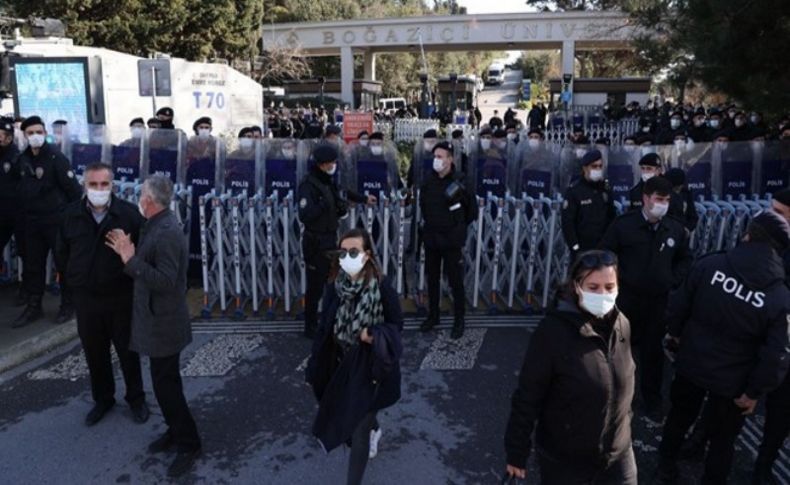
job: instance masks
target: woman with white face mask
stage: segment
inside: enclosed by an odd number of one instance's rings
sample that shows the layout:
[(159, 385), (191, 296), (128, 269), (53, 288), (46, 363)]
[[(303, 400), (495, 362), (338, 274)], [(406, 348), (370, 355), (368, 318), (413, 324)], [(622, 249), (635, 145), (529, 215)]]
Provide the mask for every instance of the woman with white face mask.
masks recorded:
[(633, 485), (637, 484), (637, 471), (631, 441), (631, 406), (635, 383), (635, 367), (631, 351), (629, 322), (615, 306), (618, 290), (618, 265), (616, 256), (608, 251), (593, 250), (581, 253), (570, 269), (570, 278), (553, 309), (549, 310), (530, 340), (517, 388), (513, 396), (510, 416), (505, 437), (507, 475), (526, 478), (526, 462), (532, 449), (532, 432), (537, 428), (535, 435), (541, 483), (549, 485), (575, 483), (599, 484), (610, 483)]
[(375, 257), (372, 239), (365, 229), (352, 229), (341, 238), (338, 250), (333, 252), (334, 262), (329, 281), (324, 291), (322, 316), (306, 371), (307, 382), (311, 384), (319, 403), (319, 410), (312, 431), (327, 452), (351, 440), (347, 484), (361, 483), (368, 459), (376, 456), (381, 433), (376, 416), (378, 411), (394, 404), (400, 397), (400, 374), (399, 361), (402, 352), (401, 335), (403, 324), (399, 297), (387, 279), (383, 277)]

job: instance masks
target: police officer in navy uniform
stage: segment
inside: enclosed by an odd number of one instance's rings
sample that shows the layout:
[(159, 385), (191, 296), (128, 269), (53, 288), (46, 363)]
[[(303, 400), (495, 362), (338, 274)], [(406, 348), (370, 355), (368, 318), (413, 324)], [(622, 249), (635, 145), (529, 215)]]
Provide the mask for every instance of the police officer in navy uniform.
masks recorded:
[[(22, 123), (21, 128), (28, 141), (28, 148), (19, 156), (19, 165), (21, 180), (19, 186), (19, 194), (24, 213), (25, 237), (25, 255), (23, 273), (24, 284), (29, 298), (25, 311), (11, 324), (15, 328), (22, 327), (43, 317), (42, 302), (45, 285), (47, 257), (50, 251), (55, 249), (57, 235), (63, 211), (67, 204), (80, 199), (82, 191), (66, 157), (46, 142), (46, 131), (44, 123), (39, 116), (30, 116)], [(60, 274), (61, 304), (56, 323), (64, 323), (71, 319), (74, 312), (67, 283), (63, 277), (62, 262), (55, 259)]]
[[(312, 339), (318, 326), (318, 304), (329, 274), (330, 262), (327, 252), (336, 249), (337, 243), (339, 220), (348, 214), (348, 203), (341, 195), (333, 179), (338, 166), (338, 149), (326, 142), (317, 146), (313, 153), (314, 165), (301, 183), (298, 190), (299, 218), (304, 226), (301, 243), (306, 270), (305, 319), (304, 335)], [(351, 192), (352, 202), (365, 203), (369, 199)]]
[(10, 118), (0, 118), (0, 257), (12, 236), (16, 236), (17, 249), (21, 239), (18, 229), (20, 228), (18, 212), (19, 206), (17, 187), (20, 179), (20, 175), (17, 163), (19, 152), (14, 141), (14, 120)]
[(644, 185), (642, 210), (627, 212), (615, 219), (602, 239), (600, 246), (617, 254), (620, 265), (621, 285), (617, 305), (631, 322), (633, 340), (638, 347), (641, 393), (646, 416), (659, 422), (662, 415), (661, 387), (663, 375), (663, 355), (662, 340), (665, 333), (664, 317), (669, 291), (680, 284), (686, 276), (692, 260), (689, 244), (689, 233), (681, 222), (667, 215), (673, 185), (665, 178), (661, 176), (650, 178)]
[(455, 172), (453, 146), (447, 142), (440, 142), (433, 147), (433, 171), (422, 184), (420, 203), (423, 222), (421, 236), (425, 249), (429, 307), (428, 317), (419, 328), (424, 332), (430, 331), (439, 323), (440, 281), (442, 264), (452, 291), (454, 309), (454, 322), (451, 337), (458, 340), (464, 333), (465, 300), (463, 258), (463, 250), (466, 243), (467, 226), (478, 217), (478, 209), (475, 197), (463, 187), (463, 174)]
[(582, 159), (582, 177), (575, 182), (566, 190), (561, 217), (563, 234), (567, 245), (572, 252), (572, 262), (578, 252), (596, 248), (610, 223), (615, 219), (616, 215), (612, 193), (604, 177), (604, 166), (601, 151), (593, 150), (584, 155)]
[(673, 192), (670, 200), (669, 215), (683, 222), (683, 223), (689, 231), (695, 230), (699, 220), (692, 194), (686, 184), (686, 173), (680, 168), (671, 168), (666, 173), (666, 178), (673, 184)]
[(655, 153), (648, 153), (641, 157), (638, 163), (640, 170), (640, 174), (641, 180), (630, 190), (629, 195), (630, 205), (628, 210), (633, 210), (642, 209), (642, 200), (644, 184), (651, 178), (663, 174), (662, 162), (660, 156)]
[(787, 330), (790, 325), (790, 289), (784, 284), (785, 276), (781, 254), (790, 247), (790, 224), (774, 211), (764, 211), (749, 223), (742, 243), (733, 249), (703, 257), (693, 266), (684, 284), (671, 294), (667, 315), (668, 341), (677, 347), (676, 374), (672, 384), (671, 405), (659, 451), (658, 479), (664, 483), (674, 483), (678, 476), (677, 462), (679, 448), (689, 427), (696, 419), (707, 395), (706, 413), (711, 424), (707, 430), (710, 441), (702, 480), (702, 484), (725, 484), (730, 471), (736, 439), (747, 415), (752, 414), (760, 398), (780, 385), (786, 375), (790, 361), (790, 337)]

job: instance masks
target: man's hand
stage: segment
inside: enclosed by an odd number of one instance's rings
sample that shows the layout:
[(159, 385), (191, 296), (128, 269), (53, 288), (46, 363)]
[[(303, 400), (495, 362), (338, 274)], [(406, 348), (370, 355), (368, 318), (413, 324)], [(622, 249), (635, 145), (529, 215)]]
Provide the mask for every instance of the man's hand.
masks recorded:
[(517, 478), (521, 479), (525, 479), (526, 477), (526, 469), (520, 468), (515, 467), (510, 465), (507, 465), (506, 470), (506, 474), (511, 477), (515, 476)]
[(131, 240), (130, 235), (124, 232), (120, 229), (114, 229), (114, 230), (107, 232), (105, 244), (120, 256), (123, 263), (126, 264), (135, 254), (135, 245)]
[(360, 333), (360, 340), (368, 344), (372, 344), (373, 342), (373, 336), (369, 333), (368, 328), (364, 328)]
[(367, 204), (369, 205), (373, 205), (377, 203), (377, 199), (376, 196), (372, 195), (368, 195), (367, 198)]
[(744, 393), (738, 398), (734, 400), (735, 405), (743, 410), (742, 415), (748, 415), (753, 414), (758, 401), (750, 398)]

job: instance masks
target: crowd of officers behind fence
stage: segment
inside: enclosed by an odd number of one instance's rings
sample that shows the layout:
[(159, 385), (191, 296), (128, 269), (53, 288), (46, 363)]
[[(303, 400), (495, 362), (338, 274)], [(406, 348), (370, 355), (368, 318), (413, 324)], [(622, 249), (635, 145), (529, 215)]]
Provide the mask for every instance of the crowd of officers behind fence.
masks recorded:
[[(732, 463), (736, 436), (760, 399), (766, 400), (765, 435), (754, 467), (754, 484), (767, 483), (790, 426), (789, 334), (790, 190), (774, 194), (772, 208), (751, 219), (739, 246), (694, 260), (688, 242), (697, 222), (682, 170), (669, 170), (656, 153), (646, 153), (639, 161), (641, 180), (631, 191), (628, 211), (617, 217), (599, 150), (588, 150), (581, 159), (581, 173), (563, 194), (562, 231), (573, 260), (568, 279), (529, 342), (505, 435), (507, 475), (523, 479), (534, 446), (542, 483), (636, 483), (636, 466), (631, 440), (632, 397), (641, 416), (665, 425), (657, 477), (667, 484), (678, 479), (678, 458), (705, 455), (704, 483), (725, 483)], [(112, 168), (98, 163), (87, 167), (80, 185), (66, 157), (47, 138), (46, 122), (35, 116), (0, 121), (0, 247), (14, 235), (24, 271), (17, 303), (25, 309), (11, 324), (20, 327), (41, 319), (48, 253), (53, 253), (62, 294), (58, 323), (69, 321), (74, 311), (90, 372), (94, 406), (85, 418), (88, 425), (96, 424), (115, 404), (110, 345), (116, 348), (125, 380), (127, 400), (138, 423), (148, 419), (138, 354), (150, 356), (154, 391), (169, 429), (148, 447), (152, 453), (175, 447), (178, 453), (168, 472), (175, 477), (191, 469), (202, 445), (182, 390), (178, 356), (191, 339), (186, 301), (187, 244), (168, 205), (174, 189), (168, 177), (152, 176), (145, 182), (138, 207), (116, 197), (112, 190)], [(401, 310), (388, 281), (380, 277), (368, 234), (361, 230), (337, 240), (339, 220), (347, 214), (350, 203), (375, 203), (375, 196), (339, 191), (334, 178), (340, 156), (337, 143), (323, 142), (314, 148), (311, 168), (299, 186), (297, 197), (307, 281), (304, 334), (315, 341), (308, 374), (321, 404), (344, 393), (327, 388), (331, 372), (342, 372), (336, 355), (350, 357), (365, 344), (377, 379), (391, 375), (400, 357)], [(463, 155), (453, 143), (438, 141), (433, 129), (421, 141), (433, 160), (430, 173), (405, 185), (419, 184), (421, 216), (419, 238), (425, 250), (429, 311), (419, 330), (430, 333), (439, 323), (442, 267), (452, 291), (453, 310), (452, 339), (462, 339), (465, 327), (464, 252), (468, 225), (477, 218), (478, 204), (464, 182)], [(727, 110), (627, 106), (625, 115), (637, 108), (640, 131), (629, 138), (657, 143), (678, 138), (748, 140), (772, 136), (790, 140), (790, 121), (783, 119), (772, 133), (756, 113)], [(327, 448), (370, 436), (364, 447), (352, 450), (348, 483), (361, 481), (368, 455), (381, 435), (375, 411), (396, 402), (399, 395), (399, 374), (384, 403), (371, 398), (349, 422), (333, 425), (333, 416), (319, 413), (313, 431)], [(496, 113), (480, 133), (518, 143), (519, 122), (510, 109), (503, 120)], [(548, 113), (539, 107), (528, 115), (529, 140), (541, 141)], [(147, 127), (173, 130), (173, 110), (163, 107)], [(674, 365), (671, 389), (662, 389), (667, 358)], [(315, 136), (338, 135), (338, 129), (318, 125)], [(19, 154), (14, 131), (22, 131), (26, 148)], [(325, 357), (330, 342), (330, 371), (316, 367)], [(210, 119), (200, 118), (193, 129), (211, 129)], [(583, 142), (583, 127), (574, 126), (573, 142)], [(260, 129), (247, 128), (239, 138), (263, 134)], [(146, 125), (138, 118), (130, 124), (133, 133)], [(389, 365), (375, 366), (379, 357)]]

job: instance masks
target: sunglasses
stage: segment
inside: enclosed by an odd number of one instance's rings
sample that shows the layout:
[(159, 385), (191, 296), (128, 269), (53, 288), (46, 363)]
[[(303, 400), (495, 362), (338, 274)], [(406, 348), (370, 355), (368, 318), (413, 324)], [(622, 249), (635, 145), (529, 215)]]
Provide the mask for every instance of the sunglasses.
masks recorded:
[(357, 248), (353, 248), (349, 249), (338, 249), (333, 252), (334, 256), (338, 258), (338, 259), (342, 259), (349, 256), (353, 259), (358, 257), (363, 251)]
[(613, 253), (609, 251), (601, 251), (599, 252), (590, 252), (582, 254), (577, 261), (577, 264), (584, 269), (591, 269), (603, 266), (613, 266), (617, 265), (617, 256)]

